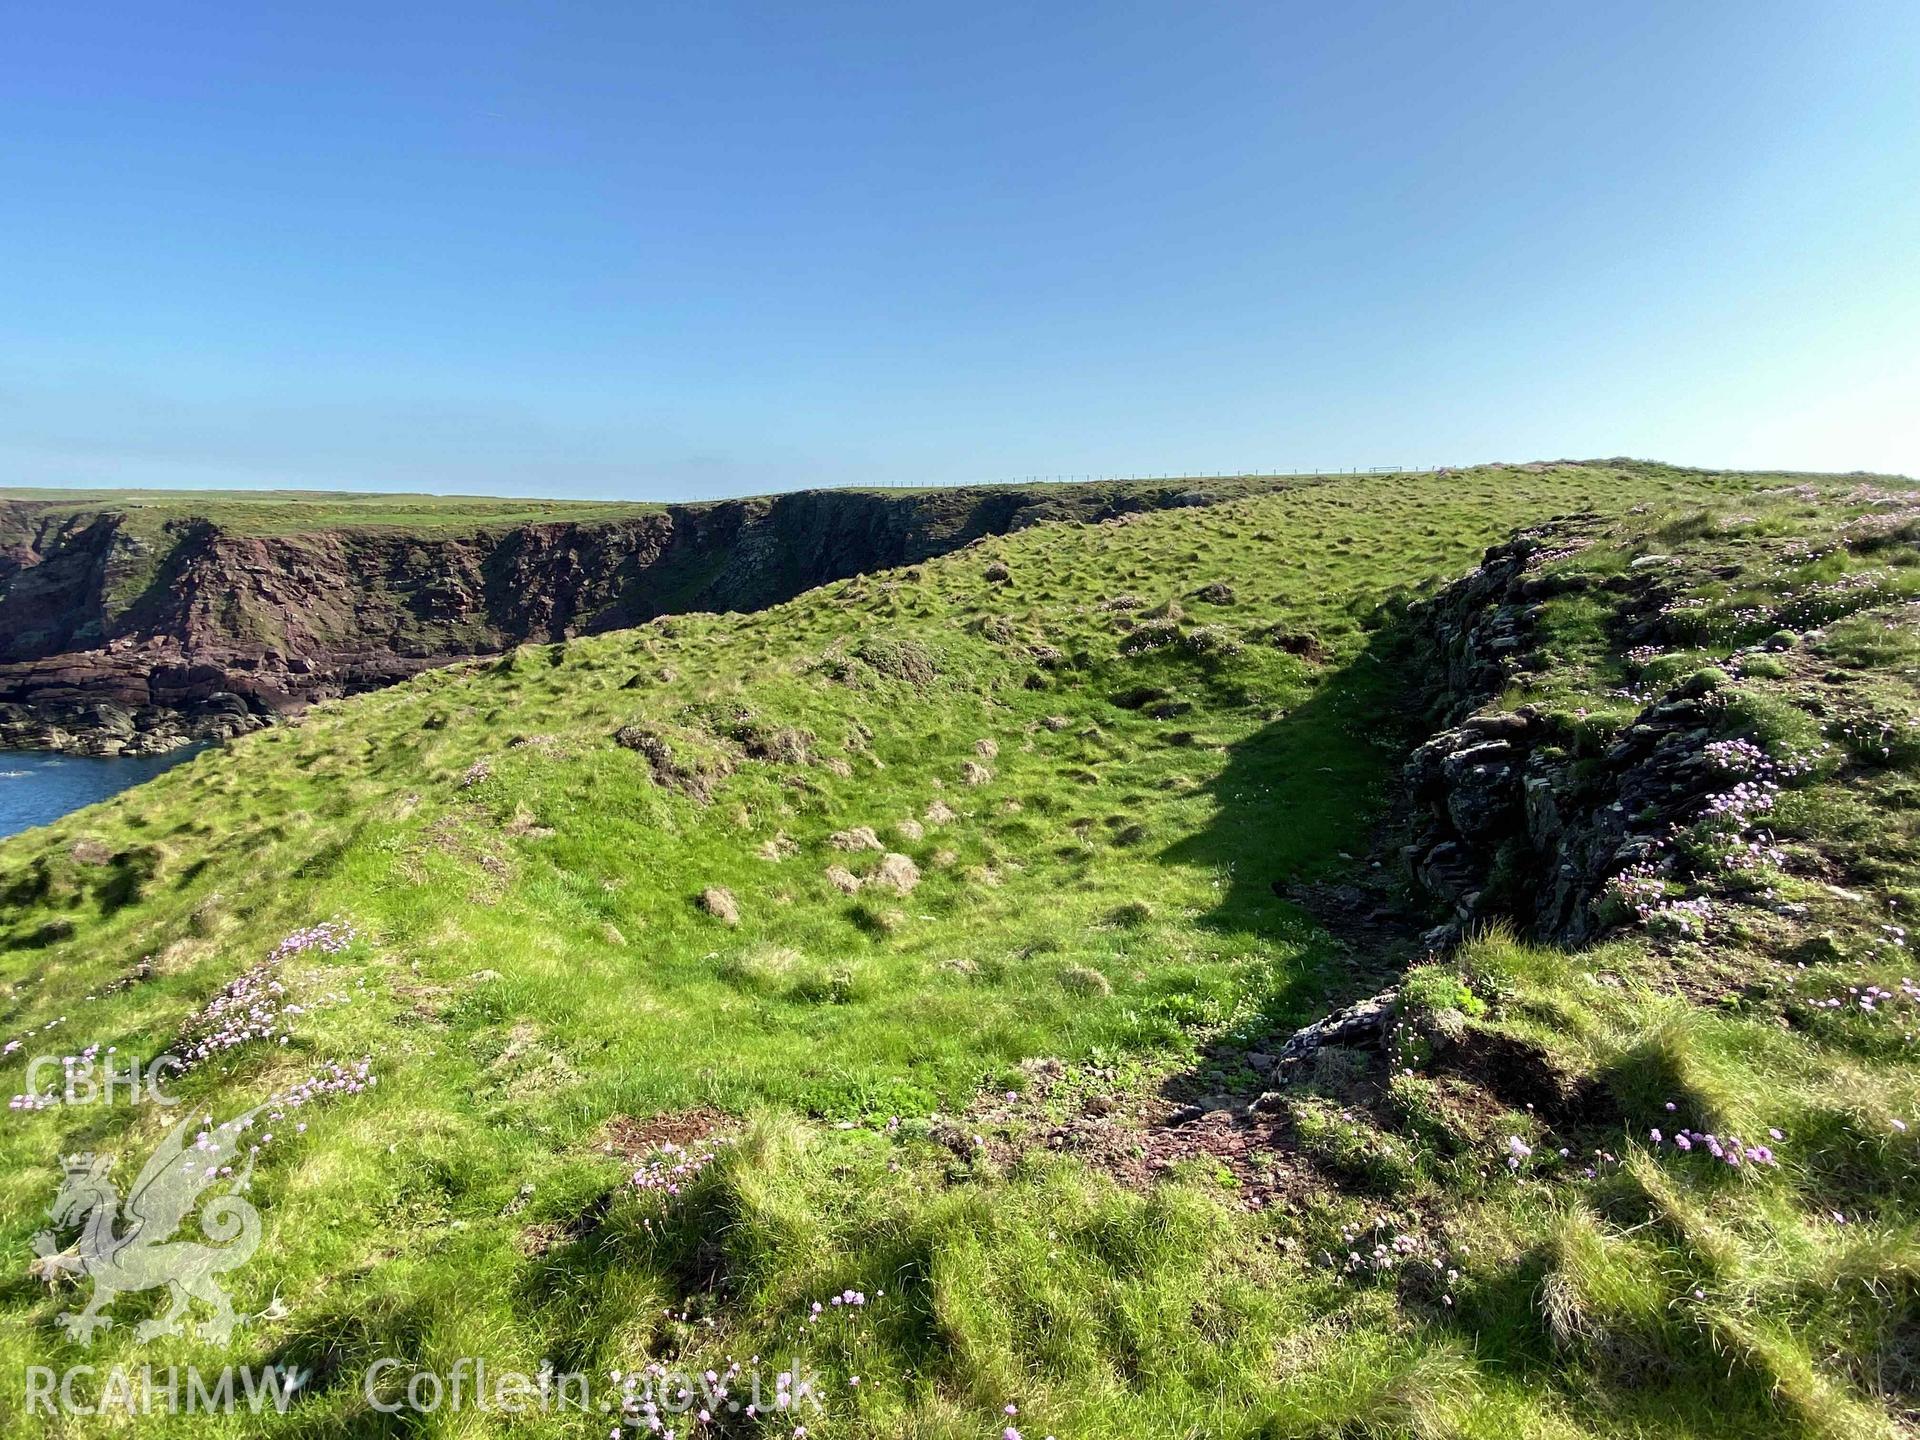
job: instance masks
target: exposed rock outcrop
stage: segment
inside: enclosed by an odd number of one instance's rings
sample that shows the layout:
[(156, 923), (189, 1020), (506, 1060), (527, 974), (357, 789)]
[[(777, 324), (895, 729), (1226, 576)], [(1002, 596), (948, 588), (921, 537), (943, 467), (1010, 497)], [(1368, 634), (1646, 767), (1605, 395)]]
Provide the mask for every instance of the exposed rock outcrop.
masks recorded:
[[(1476, 924), (1501, 918), (1540, 938), (1576, 943), (1594, 939), (1609, 921), (1598, 901), (1609, 879), (1636, 865), (1653, 861), (1673, 828), (1695, 817), (1707, 795), (1726, 783), (1707, 752), (1720, 702), (1708, 683), (1696, 679), (1663, 694), (1597, 754), (1580, 754), (1580, 742), (1561, 722), (1527, 705), (1507, 712), (1482, 710), (1517, 676), (1540, 665), (1529, 638), (1542, 598), (1585, 583), (1582, 577), (1535, 573), (1542, 556), (1581, 541), (1578, 519), (1492, 549), (1480, 569), (1445, 590), (1414, 616), (1416, 632), (1435, 654), (1436, 709), (1454, 722), (1415, 750), (1404, 768), (1403, 793), (1409, 827), (1401, 858), (1419, 888), (1447, 908), (1447, 918), (1425, 939), (1436, 946), (1452, 942)], [(1622, 626), (1634, 625), (1639, 585), (1630, 583), (1618, 612)]]
[(1292, 1033), (1274, 1056), (1263, 1065), (1251, 1067), (1259, 1074), (1284, 1082), (1322, 1050), (1331, 1047), (1369, 1047), (1377, 1045), (1398, 1010), (1399, 996), (1396, 990), (1390, 989), (1356, 1002)]
[(69, 703), (22, 704), (0, 703), (0, 749), (40, 749), (92, 755), (150, 755), (166, 753), (192, 744), (229, 739), (264, 726), (268, 721), (231, 692), (213, 692), (204, 699), (178, 708), (150, 705), (125, 705), (109, 700), (82, 700)]

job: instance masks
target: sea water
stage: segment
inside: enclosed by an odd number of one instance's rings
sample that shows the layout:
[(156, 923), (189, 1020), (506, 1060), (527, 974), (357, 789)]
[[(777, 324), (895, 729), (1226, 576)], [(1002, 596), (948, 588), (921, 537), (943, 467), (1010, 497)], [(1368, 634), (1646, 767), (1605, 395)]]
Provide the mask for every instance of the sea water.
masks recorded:
[(191, 757), (200, 747), (194, 746), (156, 756), (118, 757), (74, 756), (35, 751), (0, 751), (0, 838), (50, 822), (70, 812), (102, 800), (153, 777)]

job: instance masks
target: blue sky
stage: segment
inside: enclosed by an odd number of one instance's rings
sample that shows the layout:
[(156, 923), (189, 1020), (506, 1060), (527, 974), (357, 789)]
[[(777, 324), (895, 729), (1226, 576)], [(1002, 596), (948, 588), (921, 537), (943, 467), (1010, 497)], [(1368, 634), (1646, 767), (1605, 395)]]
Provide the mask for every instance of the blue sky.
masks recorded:
[(886, 4), (100, 4), (11, 5), (0, 35), (0, 483), (329, 487), (676, 498), (835, 483), (1401, 465), (1622, 454), (1717, 465), (1920, 471), (1920, 5), (1896, 3), (1722, 4)]

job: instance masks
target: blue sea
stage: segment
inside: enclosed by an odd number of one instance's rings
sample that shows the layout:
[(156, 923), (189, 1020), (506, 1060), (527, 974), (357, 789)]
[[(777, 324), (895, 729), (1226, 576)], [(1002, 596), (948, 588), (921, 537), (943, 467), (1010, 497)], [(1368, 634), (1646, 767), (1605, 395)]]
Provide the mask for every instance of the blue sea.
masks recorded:
[(72, 811), (97, 802), (159, 774), (196, 754), (197, 745), (156, 757), (85, 757), (33, 751), (0, 751), (0, 838), (52, 821)]

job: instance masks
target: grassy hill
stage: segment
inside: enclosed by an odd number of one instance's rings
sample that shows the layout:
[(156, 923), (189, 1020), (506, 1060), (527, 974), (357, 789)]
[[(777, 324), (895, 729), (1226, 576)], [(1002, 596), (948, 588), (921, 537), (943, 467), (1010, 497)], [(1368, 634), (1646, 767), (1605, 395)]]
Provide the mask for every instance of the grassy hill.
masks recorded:
[[(1696, 472), (1622, 462), (1357, 478), (1086, 525), (1042, 525), (746, 615), (694, 614), (457, 666), (245, 736), (105, 805), (0, 844), (0, 1039), (13, 1092), (33, 1054), (189, 1055), (181, 1112), (122, 1104), (15, 1108), (0, 1135), (0, 1243), (21, 1262), (0, 1279), (0, 1366), (287, 1364), (311, 1376), (284, 1415), (144, 1417), (142, 1434), (651, 1434), (636, 1388), (658, 1372), (766, 1374), (763, 1412), (659, 1415), (677, 1435), (889, 1436), (1893, 1434), (1920, 1406), (1913, 1004), (1902, 923), (1920, 895), (1916, 497), (1888, 481)], [(1516, 841), (1491, 853), (1462, 946), (1429, 957), (1418, 937), (1449, 910), (1403, 875), (1407, 754), (1462, 713), (1523, 714), (1541, 765), (1602, 797), (1655, 707), (1679, 699), (1724, 783), (1699, 812), (1675, 810), (1661, 850), (1590, 907), (1601, 943), (1577, 950), (1531, 940)], [(89, 1345), (60, 1328), (88, 1291), (26, 1273), (70, 1153), (108, 1155), (122, 1191), (184, 1112), (224, 1121), (266, 1107), (240, 1144), (264, 1238), (224, 1283), (248, 1320), (231, 1340), (137, 1337), (160, 1293), (124, 1296)], [(589, 1372), (614, 1414), (383, 1413), (411, 1374), (480, 1355), (490, 1370)], [(1442, 589), (1523, 526), (1521, 643), (1486, 660), (1492, 687), (1447, 678), (1428, 617), (1474, 592)], [(1390, 987), (1380, 1041), (1329, 1046), (1270, 1079), (1293, 1028)], [(776, 1368), (818, 1374), (818, 1395), (772, 1403)], [(109, 1417), (73, 1417), (50, 1433), (108, 1433)], [(402, 1359), (369, 1397), (362, 1374), (383, 1355)]]

